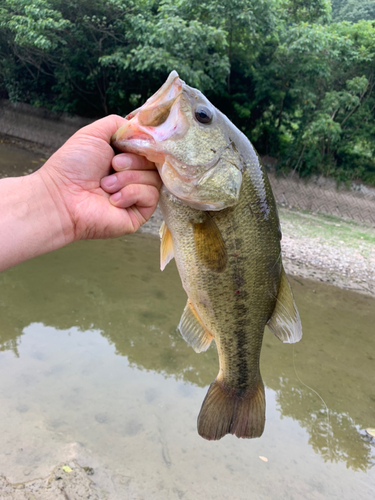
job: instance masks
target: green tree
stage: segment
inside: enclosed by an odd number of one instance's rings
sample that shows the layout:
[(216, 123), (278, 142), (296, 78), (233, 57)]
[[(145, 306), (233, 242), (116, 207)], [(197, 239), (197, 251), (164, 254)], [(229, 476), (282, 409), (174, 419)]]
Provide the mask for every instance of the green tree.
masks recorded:
[(373, 172), (374, 163), (371, 157), (375, 151), (375, 142), (371, 135), (374, 112), (375, 27), (369, 22), (362, 21), (356, 24), (345, 23), (328, 25), (297, 24), (280, 33), (280, 42), (269, 58), (269, 62), (261, 67), (257, 75), (257, 98), (265, 102), (265, 95), (269, 98), (268, 106), (255, 128), (257, 139), (261, 144), (265, 136), (273, 138), (267, 144), (274, 144), (269, 152), (282, 158), (281, 167), (296, 169), (304, 175), (319, 173), (336, 176), (340, 181), (363, 177), (365, 171)]
[(332, 0), (333, 20), (336, 21), (345, 21), (356, 22), (360, 20), (375, 20), (375, 0)]
[[(0, 94), (13, 100), (89, 116), (99, 116), (112, 112), (123, 114), (143, 103), (164, 81), (169, 71), (176, 69), (188, 83), (201, 89), (254, 142), (260, 153), (278, 156), (280, 168), (297, 170), (301, 176), (319, 172), (343, 180), (360, 178), (375, 184), (374, 76), (375, 60), (375, 24), (369, 21), (330, 23), (331, 8), (328, 0), (143, 0), (0, 0)], [(333, 0), (333, 16), (340, 12), (364, 15), (375, 1)]]
[(281, 0), (281, 13), (282, 17), (293, 23), (305, 22), (309, 23), (320, 22), (326, 22), (330, 20), (331, 8), (331, 4), (330, 0)]

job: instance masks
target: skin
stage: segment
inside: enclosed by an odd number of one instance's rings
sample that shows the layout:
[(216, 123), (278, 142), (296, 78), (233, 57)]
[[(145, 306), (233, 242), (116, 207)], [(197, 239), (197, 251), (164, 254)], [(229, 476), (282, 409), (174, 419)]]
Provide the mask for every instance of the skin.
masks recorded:
[(145, 158), (129, 153), (121, 154), (116, 156), (110, 144), (110, 140), (115, 131), (126, 121), (118, 115), (112, 115), (95, 122), (81, 129), (75, 134), (36, 172), (25, 177), (0, 179), (0, 233), (1, 237), (0, 254), (0, 272), (31, 258), (62, 247), (77, 240), (85, 239), (112, 238), (137, 231), (151, 216), (158, 203), (161, 180), (153, 164)]

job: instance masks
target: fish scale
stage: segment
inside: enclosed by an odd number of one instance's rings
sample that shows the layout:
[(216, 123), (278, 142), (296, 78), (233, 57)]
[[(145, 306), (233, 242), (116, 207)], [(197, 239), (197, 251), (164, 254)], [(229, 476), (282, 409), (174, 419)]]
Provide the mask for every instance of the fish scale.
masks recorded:
[(209, 440), (222, 438), (226, 433), (247, 438), (259, 437), (263, 433), (265, 422), (265, 395), (259, 365), (264, 330), (267, 325), (282, 342), (291, 343), (300, 340), (302, 331), (299, 315), (282, 265), (280, 244), (281, 234), (276, 205), (266, 173), (250, 141), (197, 90), (189, 87), (173, 71), (164, 86), (139, 109), (129, 115), (129, 121), (116, 132), (112, 142), (117, 149), (141, 154), (155, 162), (164, 184), (160, 196), (160, 205), (164, 220), (161, 230), (161, 269), (174, 257), (188, 300), (179, 325), (182, 336), (198, 353), (207, 349), (212, 341), (216, 343), (219, 359), (219, 374), (209, 388), (198, 417), (198, 433)]
[[(275, 307), (276, 296), (268, 291), (280, 288), (281, 268), (277, 263), (280, 253), (280, 242), (278, 232), (278, 219), (275, 205), (266, 221), (263, 217), (258, 219), (249, 209), (250, 197), (253, 191), (249, 177), (245, 172), (239, 202), (235, 207), (216, 212), (209, 212), (223, 238), (229, 259), (225, 270), (220, 274), (203, 267), (196, 252), (192, 224), (203, 217), (199, 212), (183, 204), (171, 194), (163, 190), (161, 196), (160, 204), (164, 219), (172, 235), (176, 262), (186, 293), (195, 306), (202, 322), (214, 337), (217, 347), (220, 363), (220, 377), (227, 393), (236, 392), (239, 397), (245, 397), (260, 380), (259, 363), (264, 328)], [(205, 290), (206, 300), (201, 300), (201, 290)], [(274, 267), (274, 273), (267, 272), (270, 265)], [(264, 248), (271, 250), (265, 254)], [(238, 277), (241, 281), (240, 287)]]

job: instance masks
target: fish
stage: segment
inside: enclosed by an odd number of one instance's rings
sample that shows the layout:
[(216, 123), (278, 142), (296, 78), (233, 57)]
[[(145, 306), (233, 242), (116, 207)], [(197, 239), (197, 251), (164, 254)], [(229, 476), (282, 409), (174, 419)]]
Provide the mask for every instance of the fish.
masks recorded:
[(301, 320), (282, 264), (281, 249), (281, 231), (276, 204), (266, 172), (254, 148), (248, 138), (198, 90), (189, 86), (181, 79), (176, 71), (172, 71), (163, 86), (139, 108), (127, 115), (127, 120), (112, 137), (112, 145), (118, 151), (132, 152), (144, 156), (155, 163), (163, 182), (159, 202), (164, 221), (160, 230), (161, 242), (161, 270), (174, 258), (188, 299), (178, 327), (182, 336), (197, 353), (206, 351), (213, 340), (216, 344), (219, 361), (219, 373), (208, 389), (197, 420), (198, 434), (208, 440), (218, 440), (229, 433), (241, 438), (253, 438), (262, 436), (265, 425), (265, 392), (260, 370), (260, 356), (265, 325), (284, 343), (298, 342), (302, 336)]

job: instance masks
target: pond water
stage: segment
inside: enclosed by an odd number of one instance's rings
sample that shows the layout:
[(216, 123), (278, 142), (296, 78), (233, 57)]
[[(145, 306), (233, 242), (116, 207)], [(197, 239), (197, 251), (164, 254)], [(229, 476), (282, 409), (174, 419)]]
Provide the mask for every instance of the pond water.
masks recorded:
[(21, 482), (47, 475), (57, 463), (75, 459), (83, 466), (93, 467), (96, 473), (91, 477), (111, 499), (276, 499), (373, 499), (375, 495), (375, 444), (363, 429), (375, 426), (375, 302), (372, 298), (321, 284), (290, 278), (305, 330), (303, 340), (294, 346), (281, 344), (267, 329), (262, 350), (261, 369), (266, 388), (267, 418), (265, 431), (261, 439), (241, 440), (229, 435), (218, 442), (207, 442), (196, 433), (196, 420), (208, 386), (219, 370), (215, 346), (198, 356), (184, 341), (176, 330), (186, 299), (173, 260), (162, 274), (159, 269), (159, 246), (157, 238), (144, 235), (132, 235), (117, 240), (80, 242), (23, 264), (0, 274), (0, 473), (13, 482)]
[(9, 138), (5, 139), (4, 140), (0, 134), (0, 178), (5, 177), (13, 177), (28, 174), (36, 170), (46, 161), (46, 157), (29, 150), (19, 148), (11, 143)]

